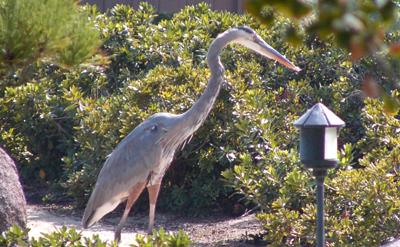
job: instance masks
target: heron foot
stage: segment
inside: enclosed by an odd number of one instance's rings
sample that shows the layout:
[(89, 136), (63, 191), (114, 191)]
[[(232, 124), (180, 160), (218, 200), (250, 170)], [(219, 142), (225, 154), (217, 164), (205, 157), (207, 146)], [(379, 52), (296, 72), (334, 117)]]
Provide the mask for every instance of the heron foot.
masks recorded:
[(118, 229), (115, 233), (114, 237), (114, 241), (118, 243), (121, 241), (121, 231), (119, 230)]

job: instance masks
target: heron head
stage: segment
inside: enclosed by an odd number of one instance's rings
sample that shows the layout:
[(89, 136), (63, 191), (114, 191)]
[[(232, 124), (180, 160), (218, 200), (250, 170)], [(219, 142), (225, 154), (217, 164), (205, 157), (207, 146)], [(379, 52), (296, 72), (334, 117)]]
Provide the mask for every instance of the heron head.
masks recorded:
[(287, 59), (273, 48), (264, 41), (255, 31), (248, 27), (239, 27), (232, 30), (237, 34), (237, 38), (232, 41), (245, 46), (264, 56), (277, 61), (287, 67), (297, 72), (301, 70), (301, 69), (293, 64)]

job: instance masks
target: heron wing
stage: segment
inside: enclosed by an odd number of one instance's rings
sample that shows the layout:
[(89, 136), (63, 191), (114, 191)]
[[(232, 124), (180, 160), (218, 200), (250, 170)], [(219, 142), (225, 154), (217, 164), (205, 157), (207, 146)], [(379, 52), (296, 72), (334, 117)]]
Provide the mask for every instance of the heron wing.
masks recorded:
[(98, 177), (97, 182), (87, 205), (82, 222), (85, 228), (91, 226), (109, 212), (115, 209), (121, 201), (127, 197), (130, 189), (138, 183), (148, 180), (152, 170), (156, 169), (160, 163), (160, 159), (162, 155), (162, 147), (159, 141), (161, 134), (161, 129), (158, 133), (153, 133), (154, 124), (150, 121), (145, 121), (130, 133), (117, 147), (109, 157), (105, 163)]

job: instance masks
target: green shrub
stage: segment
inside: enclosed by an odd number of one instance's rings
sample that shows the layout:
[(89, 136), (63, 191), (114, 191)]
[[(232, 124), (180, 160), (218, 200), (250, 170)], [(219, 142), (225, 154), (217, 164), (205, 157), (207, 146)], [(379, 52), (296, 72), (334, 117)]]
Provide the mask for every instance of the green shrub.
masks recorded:
[[(310, 83), (306, 80), (289, 81), (287, 85), (286, 101), (281, 99), (283, 92), (275, 91), (273, 95), (260, 91), (248, 90), (248, 97), (242, 97), (247, 106), (254, 104), (243, 112), (235, 127), (242, 131), (241, 146), (249, 146), (239, 154), (241, 163), (221, 173), (224, 178), (237, 193), (245, 196), (247, 200), (259, 206), (262, 210), (257, 216), (266, 231), (265, 240), (272, 246), (305, 246), (315, 243), (316, 214), (315, 181), (310, 171), (304, 169), (300, 162), (297, 147), (299, 141), (298, 132), (293, 127), (293, 122), (315, 103), (306, 99), (315, 99), (323, 102), (345, 120), (346, 125), (341, 131), (339, 141), (340, 152), (339, 156), (340, 166), (330, 171), (326, 181), (325, 214), (327, 246), (378, 246), (399, 236), (399, 213), (400, 196), (398, 192), (400, 186), (397, 161), (400, 157), (398, 147), (399, 140), (397, 133), (400, 123), (398, 117), (385, 112), (383, 99), (366, 99), (362, 101), (363, 94), (358, 89), (361, 85), (357, 83), (360, 76), (355, 70), (362, 70), (373, 67), (368, 61), (362, 61), (354, 66), (340, 57), (331, 53), (332, 59), (338, 59), (337, 63), (341, 68), (333, 67), (328, 78), (319, 77), (319, 85)], [(392, 91), (391, 97), (399, 99), (397, 91)], [(349, 71), (344, 74), (343, 69)], [(381, 71), (375, 70), (378, 75)]]
[[(82, 235), (74, 229), (68, 229), (64, 226), (56, 231), (49, 234), (42, 233), (43, 237), (28, 239), (29, 228), (23, 231), (20, 227), (14, 225), (9, 231), (3, 232), (0, 236), (0, 247), (13, 246), (17, 245), (23, 247), (107, 247), (117, 247), (118, 245), (113, 240), (109, 243), (106, 241), (102, 241), (97, 234), (90, 237), (82, 237)], [(188, 246), (192, 243), (188, 238), (188, 236), (185, 232), (181, 231), (170, 233), (164, 233), (163, 227), (158, 230), (160, 231), (153, 230), (153, 235), (144, 236), (140, 235), (136, 235), (136, 243), (131, 244), (131, 246), (144, 247), (151, 247), (155, 246), (164, 247), (184, 247)]]
[[(400, 234), (398, 229), (400, 197), (398, 193), (400, 186), (398, 170), (399, 151), (398, 147), (399, 139), (395, 133), (399, 128), (399, 120), (384, 113), (384, 106), (381, 100), (367, 99), (361, 115), (365, 136), (355, 144), (348, 143), (343, 145), (339, 157), (340, 165), (331, 171), (326, 182), (325, 212), (326, 230), (328, 246), (379, 246), (384, 243), (392, 240)], [(245, 131), (246, 143), (250, 143), (255, 148), (250, 152), (245, 152), (240, 155), (242, 163), (222, 173), (225, 179), (239, 193), (246, 196), (247, 200), (256, 203), (263, 210), (256, 216), (263, 224), (266, 231), (265, 239), (273, 246), (297, 246), (315, 243), (315, 216), (316, 212), (315, 191), (315, 181), (310, 171), (305, 170), (300, 163), (296, 148), (281, 150), (286, 145), (290, 145), (294, 140), (288, 136), (279, 140), (284, 144), (273, 145), (273, 141), (277, 139), (275, 133), (281, 133), (287, 128), (292, 128), (280, 121), (275, 127), (274, 132), (270, 130), (271, 124), (257, 125), (257, 121), (248, 121), (246, 127), (243, 123), (237, 127)], [(245, 130), (250, 130), (260, 128), (258, 135), (252, 135)], [(356, 150), (363, 155), (361, 159), (355, 159)], [(278, 113), (278, 119), (288, 117)], [(348, 139), (341, 133), (341, 141)], [(264, 133), (265, 139), (260, 137), (260, 133)], [(393, 97), (397, 97), (398, 93), (394, 92)], [(294, 130), (292, 135), (297, 136)]]
[(134, 244), (130, 246), (137, 247), (151, 247), (155, 246), (166, 247), (183, 247), (191, 245), (192, 242), (189, 240), (188, 235), (184, 232), (180, 230), (180, 231), (168, 234), (164, 233), (163, 227), (162, 229), (161, 227), (157, 233), (157, 231), (153, 229), (153, 235), (149, 235), (145, 236), (139, 235), (136, 236), (136, 240), (137, 244)]
[(0, 246), (16, 246), (14, 245), (25, 247), (80, 247), (107, 247), (105, 246), (115, 247), (118, 245), (113, 242), (110, 243), (104, 242), (100, 239), (98, 235), (93, 235), (92, 238), (84, 237), (74, 229), (70, 229), (68, 230), (65, 226), (49, 234), (42, 233), (43, 237), (39, 237), (38, 239), (33, 238), (29, 239), (28, 234), (30, 230), (29, 228), (23, 231), (20, 227), (14, 225), (9, 231), (3, 232), (0, 236)]
[(63, 94), (57, 88), (56, 83), (47, 82), (39, 85), (35, 84), (14, 88), (6, 88), (3, 92), (3, 97), (0, 98), (0, 110), (2, 115), (1, 122), (2, 143), (6, 149), (14, 158), (19, 166), (19, 172), (24, 181), (39, 178), (39, 172), (41, 168), (45, 171), (47, 180), (53, 180), (59, 178), (63, 171), (60, 158), (66, 155), (67, 150), (71, 150), (74, 146), (73, 137), (73, 132), (70, 132), (74, 125), (68, 121), (69, 117), (65, 114), (64, 109), (67, 106), (61, 98)]
[[(304, 43), (311, 49), (299, 52), (300, 58), (307, 62), (300, 74), (301, 78), (288, 82), (280, 88), (273, 88), (269, 91), (250, 89), (237, 100), (238, 104), (234, 110), (240, 117), (233, 121), (242, 134), (237, 145), (245, 148), (238, 152), (239, 164), (222, 172), (225, 181), (240, 195), (244, 195), (247, 201), (256, 204), (262, 210), (257, 216), (266, 231), (265, 240), (272, 246), (305, 246), (315, 243), (315, 183), (311, 173), (302, 167), (298, 154), (299, 133), (293, 127), (294, 121), (316, 102), (322, 102), (334, 111), (347, 123), (341, 131), (339, 140), (340, 154), (340, 165), (331, 171), (327, 180), (325, 205), (327, 242), (328, 246), (378, 246), (399, 236), (398, 226), (400, 197), (397, 192), (400, 186), (397, 161), (399, 157), (397, 132), (399, 123), (398, 115), (393, 116), (385, 110), (384, 104), (385, 96), (381, 99), (363, 99), (362, 84), (366, 71), (373, 71), (374, 75), (381, 79), (380, 83), (393, 99), (399, 100), (397, 91), (390, 91), (394, 88), (383, 72), (368, 58), (356, 63), (348, 62), (348, 56), (339, 49), (335, 48), (329, 40), (322, 41), (306, 36)], [(400, 38), (397, 31), (388, 35), (393, 43)], [(295, 50), (306, 49), (301, 46)], [(312, 51), (313, 55), (305, 56)], [(399, 61), (393, 60), (394, 65)]]

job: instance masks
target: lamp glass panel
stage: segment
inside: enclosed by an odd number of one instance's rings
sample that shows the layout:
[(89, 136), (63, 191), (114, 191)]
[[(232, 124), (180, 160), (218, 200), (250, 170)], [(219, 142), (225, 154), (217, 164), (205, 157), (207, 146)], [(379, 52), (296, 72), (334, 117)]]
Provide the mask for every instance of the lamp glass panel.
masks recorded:
[(325, 132), (324, 151), (324, 159), (327, 160), (333, 159), (337, 159), (337, 127), (327, 127), (326, 129), (325, 127)]

